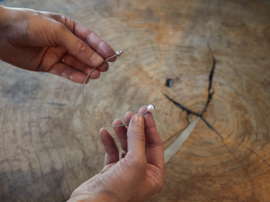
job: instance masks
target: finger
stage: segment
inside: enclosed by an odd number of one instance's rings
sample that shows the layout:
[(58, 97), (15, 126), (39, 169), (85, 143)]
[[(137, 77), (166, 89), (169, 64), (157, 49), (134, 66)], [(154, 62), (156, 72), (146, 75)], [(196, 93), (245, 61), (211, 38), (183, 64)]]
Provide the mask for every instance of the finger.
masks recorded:
[(62, 25), (57, 28), (56, 27), (57, 32), (55, 32), (55, 40), (56, 44), (67, 49), (68, 53), (73, 56), (85, 64), (92, 67), (97, 67), (101, 65), (104, 61), (104, 59), (98, 54), (94, 51), (83, 41), (77, 37), (71, 32), (63, 25)]
[(145, 140), (144, 123), (144, 118), (142, 115), (138, 114), (135, 114), (131, 119), (128, 130), (127, 134), (128, 138), (128, 151), (127, 155), (133, 160), (134, 166), (143, 166), (143, 164), (144, 162), (146, 166), (145, 144)]
[[(113, 128), (116, 134), (120, 141), (122, 150), (125, 151), (122, 154), (122, 158), (124, 153), (124, 156), (127, 151), (127, 128), (124, 126), (121, 127), (115, 127)], [(118, 125), (123, 125), (123, 123), (119, 120), (115, 120), (113, 123), (113, 125), (117, 126)]]
[[(81, 25), (66, 17), (62, 15), (56, 14), (50, 14), (50, 17), (56, 20), (64, 25), (73, 33), (79, 38), (87, 44), (92, 48), (100, 55), (105, 59), (115, 54), (115, 51), (103, 40), (93, 32), (90, 30)], [(113, 58), (108, 61), (112, 62), (116, 60), (116, 58)]]
[[(144, 117), (145, 117), (145, 128), (146, 148), (146, 152), (147, 162), (154, 165), (160, 167), (158, 168), (163, 169), (164, 165), (164, 155), (163, 144), (161, 139), (158, 133), (152, 113), (148, 112)], [(147, 111), (147, 107), (145, 106), (139, 110), (140, 115)]]
[[(81, 62), (79, 60), (72, 56), (68, 54), (64, 57), (63, 62), (63, 63), (68, 65), (69, 66), (82, 72), (87, 75), (89, 74), (89, 72), (94, 68), (89, 66), (88, 66)], [(90, 76), (90, 79), (96, 79), (98, 78), (100, 74), (99, 75), (98, 71), (106, 71), (108, 68), (108, 63), (103, 63), (100, 67), (92, 72)]]
[[(160, 136), (159, 137), (158, 132), (155, 123), (152, 113), (149, 112), (144, 115), (145, 119), (145, 131), (150, 134), (154, 134), (152, 135), (148, 135), (146, 142), (146, 145), (153, 146), (160, 145), (160, 143), (162, 143)], [(147, 107), (145, 106), (143, 106), (139, 111), (140, 114), (142, 114), (146, 112), (147, 111)]]
[[(74, 69), (67, 65), (63, 63), (56, 63), (49, 69), (48, 73), (50, 73), (70, 80), (77, 83), (83, 83), (86, 77), (87, 76), (83, 73), (79, 71)], [(98, 78), (99, 76), (99, 73), (98, 70), (96, 74), (95, 72), (95, 77)], [(96, 75), (97, 73), (98, 75)]]
[(101, 141), (104, 146), (105, 152), (105, 165), (106, 165), (113, 163), (117, 163), (115, 162), (119, 161), (119, 152), (114, 140), (111, 136), (107, 130), (102, 128), (99, 133), (100, 135)]
[(125, 114), (124, 121), (125, 119), (125, 123), (129, 123), (131, 119), (134, 115), (134, 113), (132, 112), (128, 112)]
[[(96, 34), (90, 30), (79, 24), (77, 24), (75, 25), (74, 34), (84, 41), (91, 47), (99, 54), (105, 59), (115, 55), (115, 51), (103, 40)], [(116, 57), (113, 58), (108, 61), (112, 62), (116, 60)]]
[[(72, 56), (68, 54), (66, 54), (66, 55), (63, 62), (64, 63), (76, 69), (85, 73), (86, 74), (87, 74), (94, 68), (92, 67), (91, 67), (79, 61), (79, 60)], [(107, 71), (109, 66), (107, 62), (104, 62), (97, 70), (102, 71), (100, 72), (104, 72)]]
[(109, 69), (109, 65), (108, 62), (104, 62), (99, 68), (98, 66), (98, 70), (101, 72), (105, 72)]

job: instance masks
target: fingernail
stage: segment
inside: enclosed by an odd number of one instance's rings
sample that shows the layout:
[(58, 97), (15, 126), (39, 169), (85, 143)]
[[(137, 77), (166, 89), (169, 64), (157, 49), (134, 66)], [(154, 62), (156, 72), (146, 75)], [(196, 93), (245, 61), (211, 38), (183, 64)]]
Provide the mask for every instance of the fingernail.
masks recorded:
[(94, 52), (91, 56), (90, 59), (91, 63), (92, 61), (93, 66), (97, 67), (98, 66), (102, 64), (104, 60), (101, 56)]
[(99, 45), (100, 50), (107, 54), (112, 55), (114, 55), (110, 52), (113, 52), (110, 50), (112, 50), (108, 44), (103, 41), (103, 43), (102, 41)]
[(137, 125), (144, 126), (144, 119), (142, 115), (138, 114), (134, 115), (132, 119), (132, 123), (133, 125)]
[[(118, 119), (117, 119), (115, 120), (114, 120), (112, 125), (116, 125), (115, 123), (118, 121), (122, 121)], [(117, 124), (117, 125), (121, 125), (122, 124)]]
[(104, 128), (101, 128), (99, 132), (100, 133)]
[(129, 111), (128, 112), (127, 111), (125, 115), (126, 117), (128, 113), (132, 113), (133, 112)]

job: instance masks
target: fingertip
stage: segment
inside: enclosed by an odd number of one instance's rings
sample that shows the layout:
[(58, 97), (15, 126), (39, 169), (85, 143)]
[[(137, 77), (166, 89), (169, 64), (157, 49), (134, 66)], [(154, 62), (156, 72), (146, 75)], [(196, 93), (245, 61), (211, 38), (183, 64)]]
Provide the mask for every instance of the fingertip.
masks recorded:
[[(114, 50), (104, 41), (103, 41), (101, 42), (100, 42), (98, 46), (97, 51), (98, 52), (105, 57), (105, 59), (110, 57), (116, 54)], [(109, 60), (110, 62), (114, 62), (116, 59), (116, 57), (114, 57)]]
[[(88, 80), (84, 83), (88, 84), (91, 78), (92, 79), (95, 80), (93, 79), (98, 79), (100, 76), (100, 74), (99, 70), (95, 69), (87, 79)], [(82, 81), (83, 84), (85, 80), (88, 75), (92, 70), (91, 68), (87, 68), (87, 70), (85, 70), (85, 74), (83, 79), (83, 83)]]
[[(90, 78), (88, 78), (86, 82), (86, 84), (88, 84), (90, 80)], [(84, 79), (85, 81), (86, 76)]]
[[(115, 54), (115, 51), (110, 47), (108, 43), (107, 43), (99, 37), (96, 33), (93, 32), (87, 36), (87, 42), (90, 46), (94, 48), (96, 52), (100, 55), (105, 59), (110, 57), (111, 56)], [(115, 61), (115, 58), (113, 58), (108, 61), (112, 62)]]
[(99, 132), (100, 138), (103, 145), (107, 145), (110, 144), (110, 143), (113, 139), (110, 134), (105, 128), (101, 128)]
[(97, 69), (101, 72), (105, 72), (109, 69), (109, 65), (108, 62), (105, 62)]
[(98, 79), (100, 77), (100, 73), (99, 70), (95, 69), (91, 74), (89, 77), (91, 79)]
[(101, 132), (103, 130), (107, 130), (105, 128), (101, 128), (100, 131)]
[(131, 119), (134, 114), (134, 113), (130, 111), (126, 113), (124, 117), (125, 122), (128, 123), (129, 123)]
[(132, 114), (133, 117), (134, 113), (130, 111), (129, 111), (127, 112), (126, 112), (125, 116), (130, 115), (128, 114)]
[(99, 132), (100, 135), (106, 133), (108, 131), (104, 128), (101, 128)]
[(139, 109), (139, 114), (142, 114), (146, 112), (147, 110), (147, 106), (144, 106)]
[(100, 55), (95, 52), (94, 51), (90, 57), (90, 62), (91, 62), (93, 67), (99, 67), (104, 61), (104, 60)]
[(100, 134), (100, 138), (105, 150), (106, 155), (105, 156), (105, 165), (112, 163), (114, 163), (118, 161), (119, 159), (119, 151), (116, 145), (114, 140), (110, 134), (106, 129), (102, 128), (101, 127), (99, 134)]
[(74, 82), (77, 83), (83, 84), (85, 79), (85, 75), (83, 73), (77, 72), (78, 73), (74, 73), (70, 75), (69, 79)]
[(114, 121), (112, 125), (123, 125), (122, 121), (118, 119), (114, 120)]

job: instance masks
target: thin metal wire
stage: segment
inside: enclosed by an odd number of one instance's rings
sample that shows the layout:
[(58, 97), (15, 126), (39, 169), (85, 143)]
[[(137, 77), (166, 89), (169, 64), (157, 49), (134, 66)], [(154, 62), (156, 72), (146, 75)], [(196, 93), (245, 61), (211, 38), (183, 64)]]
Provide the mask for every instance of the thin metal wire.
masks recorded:
[[(120, 125), (112, 125), (99, 122), (98, 120), (93, 117), (86, 107), (85, 98), (84, 93), (85, 85), (89, 77), (92, 73), (94, 71), (99, 67), (96, 67), (92, 69), (89, 73), (84, 81), (82, 88), (82, 94), (81, 92), (83, 103), (83, 107), (84, 105), (85, 110), (90, 117), (97, 123), (104, 126), (111, 127), (120, 127), (129, 125), (129, 123), (127, 123)], [(119, 56), (124, 52), (122, 51), (117, 51), (116, 54), (104, 60), (104, 62), (109, 62), (107, 61), (115, 57)], [(141, 115), (143, 116), (149, 112), (148, 110)]]

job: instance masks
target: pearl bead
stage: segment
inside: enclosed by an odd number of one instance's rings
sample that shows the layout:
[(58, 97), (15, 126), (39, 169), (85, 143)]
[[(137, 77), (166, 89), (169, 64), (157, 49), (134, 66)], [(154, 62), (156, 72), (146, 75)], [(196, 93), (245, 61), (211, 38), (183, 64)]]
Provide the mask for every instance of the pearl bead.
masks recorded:
[(154, 112), (155, 108), (155, 106), (151, 104), (147, 106), (147, 111), (150, 112)]
[(116, 51), (116, 55), (119, 56), (124, 52), (121, 50), (120, 51)]

